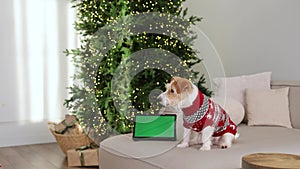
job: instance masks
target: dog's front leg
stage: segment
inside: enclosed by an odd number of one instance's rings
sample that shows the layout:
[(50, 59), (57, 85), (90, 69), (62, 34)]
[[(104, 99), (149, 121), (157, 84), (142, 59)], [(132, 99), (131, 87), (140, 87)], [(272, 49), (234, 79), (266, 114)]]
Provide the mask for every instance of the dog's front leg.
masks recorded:
[(202, 135), (202, 142), (203, 144), (201, 148), (199, 149), (205, 151), (206, 151), (211, 149), (212, 141), (211, 143), (211, 138), (213, 134), (214, 130), (214, 128), (210, 126), (209, 126), (205, 128), (201, 131)]
[(201, 134), (200, 132), (192, 131), (191, 134), (189, 144), (189, 146), (193, 145), (197, 145), (202, 143), (202, 139)]
[(177, 147), (182, 148), (188, 147), (189, 146), (189, 142), (191, 133), (191, 129), (184, 128), (183, 136), (183, 140), (182, 140), (181, 144), (178, 144)]

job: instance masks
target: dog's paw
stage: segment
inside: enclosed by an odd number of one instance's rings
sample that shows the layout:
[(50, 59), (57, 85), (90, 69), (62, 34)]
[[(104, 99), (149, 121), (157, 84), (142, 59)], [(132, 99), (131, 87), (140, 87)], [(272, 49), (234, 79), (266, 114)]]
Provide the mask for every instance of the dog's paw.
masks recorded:
[(206, 146), (204, 145), (199, 149), (203, 151), (207, 151), (211, 150), (211, 146)]
[(226, 145), (221, 145), (221, 149), (227, 149), (229, 147)]
[(180, 148), (185, 148), (189, 146), (189, 144), (187, 143), (180, 143), (182, 144), (178, 144), (177, 147)]
[(229, 144), (221, 144), (220, 147), (222, 149), (226, 149), (231, 147), (231, 145)]

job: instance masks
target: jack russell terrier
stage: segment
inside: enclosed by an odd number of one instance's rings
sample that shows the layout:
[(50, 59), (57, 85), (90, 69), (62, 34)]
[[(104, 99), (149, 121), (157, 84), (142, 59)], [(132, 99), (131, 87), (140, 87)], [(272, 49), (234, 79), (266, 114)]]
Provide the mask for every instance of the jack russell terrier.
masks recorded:
[[(202, 93), (193, 83), (188, 80), (184, 78), (178, 77), (173, 77), (170, 83), (166, 84), (166, 91), (158, 96), (159, 101), (166, 107), (170, 106), (183, 114), (184, 137), (181, 143), (176, 146), (182, 148), (187, 147), (192, 144), (198, 144), (203, 143), (201, 150), (210, 150), (212, 143), (217, 144), (222, 148), (227, 148), (231, 147), (233, 140), (238, 138), (237, 127), (227, 114), (222, 107), (215, 103), (209, 98)], [(200, 133), (197, 139), (196, 137), (196, 141), (190, 139), (191, 133), (193, 131)]]

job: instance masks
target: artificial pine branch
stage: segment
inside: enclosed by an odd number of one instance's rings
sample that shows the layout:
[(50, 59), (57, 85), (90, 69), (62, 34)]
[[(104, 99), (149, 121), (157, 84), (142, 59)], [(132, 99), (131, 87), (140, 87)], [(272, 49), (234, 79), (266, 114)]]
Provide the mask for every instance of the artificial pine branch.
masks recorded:
[[(142, 33), (135, 35), (123, 37), (104, 55), (97, 50), (104, 50), (109, 42), (100, 43), (96, 41), (89, 45), (90, 39), (96, 35), (102, 40), (108, 37), (106, 33), (98, 36), (97, 31), (114, 22), (121, 18), (142, 13), (158, 12), (176, 16), (184, 18), (191, 24), (195, 24), (203, 19), (196, 16), (191, 16), (187, 18), (188, 9), (182, 7), (184, 0), (159, 0), (155, 1), (141, 0), (82, 0), (80, 1), (72, 0), (73, 7), (77, 9), (77, 20), (75, 24), (75, 28), (82, 38), (82, 46), (77, 49), (66, 50), (65, 54), (72, 57), (77, 70), (73, 78), (81, 84), (69, 87), (71, 97), (65, 101), (65, 106), (77, 116), (84, 128), (94, 128), (98, 136), (107, 135), (113, 130), (117, 132), (124, 133), (130, 132), (132, 128), (132, 120), (135, 114), (131, 112), (132, 108), (122, 103), (129, 99), (133, 106), (141, 113), (150, 109), (149, 96), (150, 92), (154, 89), (164, 90), (165, 84), (170, 81), (171, 75), (162, 70), (156, 69), (146, 69), (131, 77), (129, 72), (124, 71), (123, 75), (117, 79), (119, 87), (123, 87), (125, 92), (118, 93), (118, 97), (121, 98), (120, 108), (116, 108), (112, 92), (112, 80), (115, 76), (114, 75), (120, 66), (125, 63), (124, 70), (129, 67), (134, 67), (136, 63), (126, 63), (126, 60), (133, 54), (142, 50), (154, 48), (162, 49), (174, 54), (179, 57), (189, 70), (191, 79), (197, 79), (199, 73), (192, 70), (192, 66), (201, 62), (196, 53), (191, 46), (196, 37), (196, 34), (186, 35), (181, 42), (175, 37), (160, 34), (150, 33)], [(200, 90), (209, 96), (213, 93), (204, 86), (206, 80), (202, 74), (197, 83)], [(94, 58), (102, 58), (97, 71), (90, 74), (93, 67), (90, 60)], [(128, 31), (127, 29), (119, 26), (114, 28), (116, 32)], [(165, 60), (160, 63), (162, 67), (168, 65), (168, 60)], [(100, 55), (96, 57), (91, 57), (95, 55)], [(93, 87), (89, 84), (95, 84)], [(138, 23), (137, 20), (132, 22)], [(186, 27), (188, 33), (188, 25)], [(93, 75), (95, 77), (87, 77)]]

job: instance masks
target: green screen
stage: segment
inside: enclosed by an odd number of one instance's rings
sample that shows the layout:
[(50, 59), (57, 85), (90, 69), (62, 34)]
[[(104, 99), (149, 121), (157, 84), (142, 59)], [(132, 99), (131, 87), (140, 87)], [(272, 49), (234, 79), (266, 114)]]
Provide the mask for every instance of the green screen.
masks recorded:
[(135, 121), (135, 126), (134, 137), (145, 137), (149, 138), (153, 137), (160, 138), (174, 138), (175, 136), (175, 130), (176, 116), (171, 116), (173, 115), (167, 116), (146, 116), (140, 115), (142, 116), (137, 115)]

